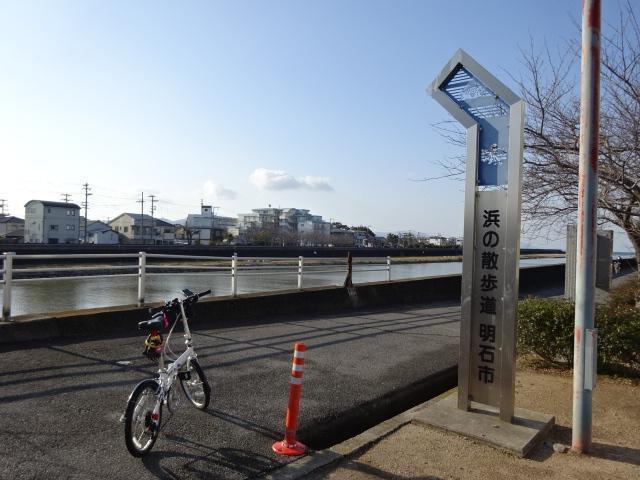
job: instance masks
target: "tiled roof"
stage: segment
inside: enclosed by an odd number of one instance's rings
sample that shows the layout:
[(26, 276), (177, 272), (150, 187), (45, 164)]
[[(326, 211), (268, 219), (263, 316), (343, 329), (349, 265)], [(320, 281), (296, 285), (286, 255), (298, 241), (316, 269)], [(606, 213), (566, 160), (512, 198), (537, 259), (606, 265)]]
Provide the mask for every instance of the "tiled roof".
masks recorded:
[(0, 223), (24, 223), (24, 220), (14, 216), (0, 216)]
[[(136, 224), (137, 223), (144, 221), (145, 226), (151, 226), (152, 218), (151, 216), (146, 214), (132, 213), (126, 213), (122, 214), (130, 216)], [(164, 221), (157, 218), (153, 218), (153, 222), (154, 226), (163, 226), (174, 227), (174, 225)]]

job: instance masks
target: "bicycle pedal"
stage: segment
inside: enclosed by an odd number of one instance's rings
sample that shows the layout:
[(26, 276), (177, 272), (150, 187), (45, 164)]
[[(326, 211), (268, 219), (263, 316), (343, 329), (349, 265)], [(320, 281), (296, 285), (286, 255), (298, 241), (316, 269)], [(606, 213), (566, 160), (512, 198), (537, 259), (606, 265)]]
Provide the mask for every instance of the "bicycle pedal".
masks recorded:
[(120, 422), (118, 423), (125, 423), (126, 419), (126, 416), (124, 412), (120, 417), (118, 421)]

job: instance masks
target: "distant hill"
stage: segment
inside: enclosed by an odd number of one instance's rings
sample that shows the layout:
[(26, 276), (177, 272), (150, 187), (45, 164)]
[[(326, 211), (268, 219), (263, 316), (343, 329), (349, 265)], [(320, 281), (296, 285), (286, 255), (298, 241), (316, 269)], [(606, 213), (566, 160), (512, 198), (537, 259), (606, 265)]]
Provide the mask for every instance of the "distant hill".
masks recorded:
[(186, 218), (183, 219), (173, 220), (168, 219), (164, 218), (158, 218), (161, 220), (167, 222), (171, 224), (176, 224), (185, 225), (186, 221)]

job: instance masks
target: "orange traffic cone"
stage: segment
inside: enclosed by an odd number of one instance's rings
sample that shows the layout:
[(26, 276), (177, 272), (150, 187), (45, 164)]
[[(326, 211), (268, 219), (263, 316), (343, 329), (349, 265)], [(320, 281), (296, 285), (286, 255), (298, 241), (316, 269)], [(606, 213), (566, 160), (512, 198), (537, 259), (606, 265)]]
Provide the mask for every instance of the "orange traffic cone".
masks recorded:
[(304, 359), (304, 353), (307, 349), (306, 345), (297, 342), (294, 346), (294, 352), (288, 405), (286, 414), (285, 427), (285, 436), (284, 440), (276, 442), (272, 445), (273, 451), (278, 454), (292, 456), (304, 454), (308, 450), (306, 446), (296, 440), (296, 434), (301, 394), (301, 386), (303, 373)]

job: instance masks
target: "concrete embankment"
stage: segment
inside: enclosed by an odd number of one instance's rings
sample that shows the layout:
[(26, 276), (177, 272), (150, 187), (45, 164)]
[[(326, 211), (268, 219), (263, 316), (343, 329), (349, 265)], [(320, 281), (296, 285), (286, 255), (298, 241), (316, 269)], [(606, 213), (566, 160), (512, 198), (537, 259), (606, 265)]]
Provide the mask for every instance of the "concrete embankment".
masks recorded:
[[(336, 287), (327, 287), (270, 293), (240, 295), (235, 298), (219, 297), (203, 300), (196, 305), (196, 318), (191, 322), (193, 328), (208, 328), (246, 323), (261, 323), (276, 315), (339, 312), (352, 309), (418, 303), (460, 303), (461, 275), (452, 275), (417, 279), (360, 284), (351, 289)], [(52, 313), (45, 316), (32, 316), (16, 317), (12, 322), (0, 323), (0, 343), (4, 344), (29, 341), (109, 334), (137, 335), (136, 323), (147, 318), (146, 308), (133, 305), (124, 306)], [(561, 294), (564, 281), (564, 264), (524, 268), (520, 270), (520, 296), (542, 292), (546, 295)]]

